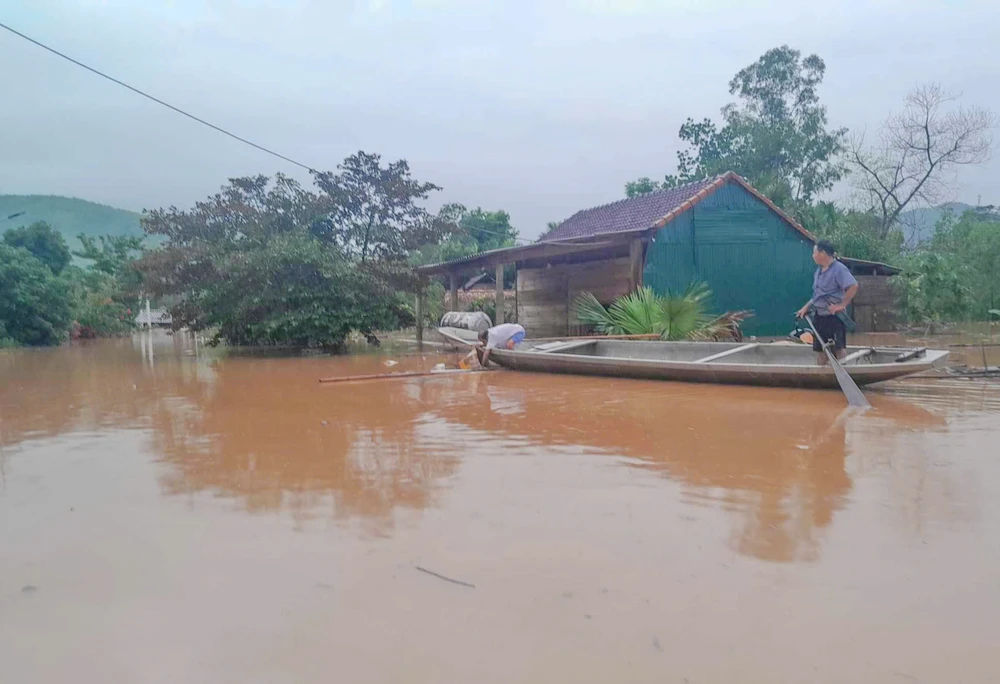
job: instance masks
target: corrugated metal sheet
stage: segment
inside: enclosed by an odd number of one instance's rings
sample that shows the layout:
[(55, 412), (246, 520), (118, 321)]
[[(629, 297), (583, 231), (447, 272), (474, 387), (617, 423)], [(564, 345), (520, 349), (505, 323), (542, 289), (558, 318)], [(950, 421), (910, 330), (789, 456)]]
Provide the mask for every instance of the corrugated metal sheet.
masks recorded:
[(714, 295), (712, 305), (714, 312), (742, 309), (754, 309), (755, 317), (744, 323), (744, 332), (756, 335), (784, 335), (793, 325), (792, 315), (810, 296), (814, 265), (811, 258), (812, 243), (740, 185), (728, 184), (691, 210), (680, 216), (657, 233), (647, 252), (643, 281), (659, 292), (681, 292), (694, 280), (702, 280), (710, 286)]

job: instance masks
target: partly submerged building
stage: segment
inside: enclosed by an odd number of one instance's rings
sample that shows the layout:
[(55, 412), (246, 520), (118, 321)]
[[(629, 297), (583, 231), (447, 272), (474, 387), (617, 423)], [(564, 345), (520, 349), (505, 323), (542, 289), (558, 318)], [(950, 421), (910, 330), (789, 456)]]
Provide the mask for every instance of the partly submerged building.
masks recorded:
[[(615, 202), (578, 212), (534, 244), (495, 250), (453, 261), (421, 267), (422, 275), (449, 275), (452, 308), (457, 308), (457, 288), (463, 276), (516, 263), (516, 318), (532, 337), (559, 336), (582, 331), (573, 313), (573, 302), (581, 293), (590, 291), (604, 304), (644, 284), (659, 292), (681, 292), (693, 281), (705, 281), (713, 291), (713, 311), (752, 309), (756, 315), (744, 323), (744, 332), (753, 335), (784, 335), (792, 327), (793, 313), (809, 298), (815, 266), (810, 255), (816, 238), (737, 174), (730, 172), (716, 177)], [(892, 329), (894, 300), (887, 278), (899, 271), (885, 264), (841, 257), (861, 284), (851, 312), (863, 332)]]

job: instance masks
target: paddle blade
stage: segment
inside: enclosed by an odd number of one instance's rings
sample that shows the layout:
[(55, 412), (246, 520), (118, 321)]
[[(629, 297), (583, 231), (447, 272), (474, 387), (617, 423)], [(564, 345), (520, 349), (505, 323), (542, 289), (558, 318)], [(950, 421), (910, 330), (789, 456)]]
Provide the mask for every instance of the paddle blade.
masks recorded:
[[(824, 350), (840, 387), (848, 401), (849, 407), (870, 408), (870, 404), (858, 386), (837, 359), (828, 346), (824, 344)], [(810, 316), (804, 317), (816, 338), (822, 342), (823, 338), (819, 334)]]
[(839, 384), (847, 399), (849, 405), (853, 407), (870, 408), (871, 406), (863, 393), (854, 380), (831, 352), (827, 350), (829, 360)]

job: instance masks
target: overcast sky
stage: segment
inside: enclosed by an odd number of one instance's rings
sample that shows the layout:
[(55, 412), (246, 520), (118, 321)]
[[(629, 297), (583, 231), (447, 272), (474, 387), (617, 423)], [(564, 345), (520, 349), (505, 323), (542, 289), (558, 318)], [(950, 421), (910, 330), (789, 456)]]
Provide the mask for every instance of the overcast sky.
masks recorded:
[[(522, 236), (535, 237), (548, 221), (562, 219), (577, 210), (623, 197), (624, 182), (639, 176), (659, 177), (674, 170), (678, 128), (686, 117), (718, 116), (732, 75), (781, 43), (824, 58), (828, 71), (820, 93), (833, 125), (873, 129), (917, 82), (936, 81), (963, 96), (963, 102), (1000, 109), (1000, 14), (990, 1), (842, 0), (838, 2), (693, 0), (5, 0), (0, 7), (0, 21), (178, 106), (306, 164), (326, 170), (359, 149), (408, 160), (416, 177), (444, 187), (435, 200), (509, 211)], [(66, 62), (0, 30), (0, 193), (66, 194), (135, 210), (171, 204), (185, 207), (215, 191), (228, 177), (279, 171), (307, 180), (303, 171), (218, 134)], [(1000, 204), (1000, 160), (962, 173), (955, 199)]]

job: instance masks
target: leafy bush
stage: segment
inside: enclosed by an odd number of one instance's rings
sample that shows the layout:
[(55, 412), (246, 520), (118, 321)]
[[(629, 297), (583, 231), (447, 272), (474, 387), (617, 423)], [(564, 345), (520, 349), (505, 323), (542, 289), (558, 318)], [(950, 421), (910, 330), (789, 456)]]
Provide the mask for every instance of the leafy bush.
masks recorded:
[(334, 250), (305, 235), (285, 235), (274, 239), (262, 248), (220, 255), (211, 262), (217, 274), (203, 283), (192, 284), (186, 304), (198, 315), (193, 322), (200, 328), (216, 328), (218, 337), (232, 344), (251, 345), (339, 348), (353, 329), (370, 337), (374, 331), (398, 328), (412, 323), (412, 312), (407, 302), (384, 283)]
[(76, 324), (72, 335), (85, 338), (121, 336), (132, 332), (136, 327), (134, 311), (138, 308), (138, 300), (126, 296), (122, 293), (119, 279), (109, 274), (95, 270), (85, 270), (71, 266), (64, 275), (70, 289), (73, 317)]

